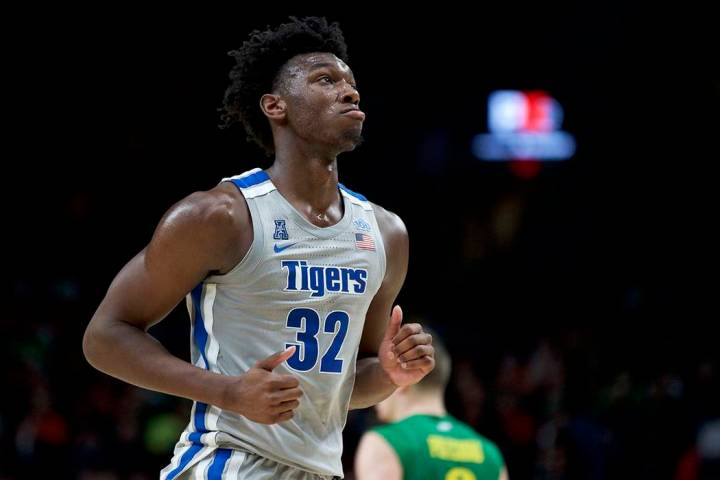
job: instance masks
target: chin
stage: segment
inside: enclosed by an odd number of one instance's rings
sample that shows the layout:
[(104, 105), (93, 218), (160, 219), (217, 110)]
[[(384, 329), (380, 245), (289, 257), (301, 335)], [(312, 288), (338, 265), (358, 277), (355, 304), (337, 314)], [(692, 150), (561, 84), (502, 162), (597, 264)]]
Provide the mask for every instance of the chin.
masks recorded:
[(343, 137), (343, 142), (342, 142), (344, 146), (343, 151), (352, 151), (363, 143), (364, 139), (360, 132), (347, 132)]

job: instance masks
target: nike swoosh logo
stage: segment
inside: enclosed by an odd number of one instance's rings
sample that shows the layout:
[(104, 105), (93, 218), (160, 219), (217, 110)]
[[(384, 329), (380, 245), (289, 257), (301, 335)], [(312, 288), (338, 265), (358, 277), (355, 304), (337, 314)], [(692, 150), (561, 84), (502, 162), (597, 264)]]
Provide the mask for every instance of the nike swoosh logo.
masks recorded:
[(288, 244), (283, 246), (279, 246), (278, 244), (274, 244), (274, 251), (275, 253), (279, 253), (286, 249), (291, 247), (297, 243), (299, 242), (295, 242), (295, 243)]

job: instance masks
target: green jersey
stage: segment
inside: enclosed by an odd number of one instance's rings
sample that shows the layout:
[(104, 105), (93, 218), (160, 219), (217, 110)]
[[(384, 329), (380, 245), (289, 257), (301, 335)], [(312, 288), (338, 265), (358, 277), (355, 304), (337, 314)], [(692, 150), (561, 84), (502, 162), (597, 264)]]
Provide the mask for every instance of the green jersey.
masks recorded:
[(504, 461), (500, 452), (496, 445), (476, 432), (469, 426), (449, 415), (441, 417), (428, 415), (413, 415), (398, 422), (377, 427), (372, 430), (384, 438), (397, 453), (401, 463), (405, 479), (418, 480), (498, 480), (499, 475), (504, 466)]

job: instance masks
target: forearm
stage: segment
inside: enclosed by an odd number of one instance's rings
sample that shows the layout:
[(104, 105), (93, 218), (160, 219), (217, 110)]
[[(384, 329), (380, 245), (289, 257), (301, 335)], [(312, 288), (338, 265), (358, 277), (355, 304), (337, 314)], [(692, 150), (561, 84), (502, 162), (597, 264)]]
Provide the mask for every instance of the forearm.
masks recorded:
[(210, 404), (218, 405), (221, 401), (228, 377), (199, 368), (171, 354), (155, 339), (143, 330), (121, 321), (105, 319), (94, 319), (85, 334), (83, 341), (83, 349), (88, 362), (98, 370), (132, 384), (144, 388)]
[(369, 357), (357, 361), (354, 388), (351, 396), (350, 405), (350, 409), (357, 409), (366, 408), (375, 405), (388, 397), (394, 392), (397, 387), (389, 378), (381, 366), (378, 357)]

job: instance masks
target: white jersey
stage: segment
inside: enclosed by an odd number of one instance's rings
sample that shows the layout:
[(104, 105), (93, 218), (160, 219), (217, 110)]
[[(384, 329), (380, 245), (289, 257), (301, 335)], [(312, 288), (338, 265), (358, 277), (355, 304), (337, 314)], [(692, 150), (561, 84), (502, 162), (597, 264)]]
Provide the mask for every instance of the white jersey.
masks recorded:
[(371, 204), (362, 196), (339, 185), (344, 207), (344, 217), (334, 226), (320, 228), (310, 223), (282, 196), (264, 171), (255, 169), (223, 181), (232, 181), (244, 195), (251, 215), (254, 234), (252, 244), (242, 261), (226, 274), (209, 276), (187, 296), (192, 326), (191, 354), (194, 365), (227, 375), (241, 375), (257, 362), (291, 345), (298, 346), (293, 356), (273, 371), (298, 377), (303, 394), (293, 420), (273, 425), (255, 423), (238, 414), (199, 402), (194, 403), (189, 424), (176, 447), (174, 459), (161, 475), (170, 480), (218, 449), (243, 449), (284, 464), (318, 474), (342, 476), (342, 435), (354, 382), (356, 359), (367, 310), (385, 275), (386, 262), (384, 245)]

